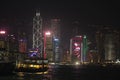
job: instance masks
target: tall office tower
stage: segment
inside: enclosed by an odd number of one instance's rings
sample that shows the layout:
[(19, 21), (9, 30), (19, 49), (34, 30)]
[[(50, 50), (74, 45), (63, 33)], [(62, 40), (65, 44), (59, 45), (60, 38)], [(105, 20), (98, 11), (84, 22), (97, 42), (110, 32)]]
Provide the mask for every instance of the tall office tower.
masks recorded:
[(120, 37), (119, 39), (118, 36), (120, 34), (117, 33), (118, 31), (109, 27), (102, 27), (102, 28), (98, 30), (96, 35), (97, 47), (98, 52), (99, 56), (100, 63), (101, 62), (105, 62), (110, 61), (110, 62), (114, 61), (118, 58), (119, 52), (119, 41)]
[(115, 35), (116, 35), (115, 39), (116, 41), (115, 43), (116, 47), (115, 45), (116, 51), (116, 56), (117, 54), (116, 59), (119, 60), (120, 60), (120, 30), (117, 30), (113, 32), (115, 32), (114, 36)]
[(11, 60), (14, 61), (16, 60), (16, 56), (17, 54), (15, 53), (18, 53), (18, 39), (13, 35), (9, 35), (7, 31), (3, 30), (0, 30), (0, 59), (4, 59), (2, 58), (7, 57), (7, 60)]
[(53, 54), (54, 56), (53, 55), (54, 60), (52, 61), (56, 62), (60, 62), (61, 58), (60, 49), (60, 19), (52, 19), (51, 22), (51, 29), (53, 33), (52, 32), (53, 38)]
[(42, 19), (40, 15), (40, 12), (36, 12), (36, 14), (34, 18), (33, 19), (33, 49), (37, 50), (35, 49), (37, 49), (39, 54), (40, 54), (41, 58), (42, 57), (43, 45), (43, 38), (42, 40), (43, 36), (43, 35), (42, 31), (43, 33), (42, 28)]
[(9, 48), (8, 41), (10, 41), (5, 39), (7, 38), (6, 31), (5, 30), (1, 30), (0, 28), (0, 60), (1, 60), (5, 57), (3, 56), (7, 54), (8, 56), (9, 54)]
[(26, 53), (27, 51), (27, 41), (25, 33), (21, 33), (17, 36), (19, 36), (19, 52), (22, 53)]
[(83, 58), (83, 62), (87, 62), (88, 60), (88, 56), (87, 58), (88, 54), (88, 43), (87, 36), (85, 34), (83, 37), (82, 45), (83, 43), (82, 48), (83, 46), (82, 50), (83, 56), (82, 54)]
[(106, 34), (105, 37), (104, 45), (105, 51), (104, 49), (105, 53), (105, 60), (115, 60), (116, 59), (116, 55), (114, 54), (116, 54), (115, 50), (114, 39), (114, 34), (112, 33), (108, 33), (110, 34)]
[(45, 35), (44, 38), (45, 36), (44, 43), (45, 52), (43, 52), (47, 55), (45, 57), (50, 61), (48, 62), (53, 62), (53, 46), (52, 39), (52, 35), (50, 31), (47, 31), (43, 34)]
[(76, 36), (70, 39), (70, 48), (71, 62), (73, 63), (77, 61), (82, 62), (83, 62), (83, 58), (82, 49), (83, 47), (82, 38), (83, 40), (82, 36)]

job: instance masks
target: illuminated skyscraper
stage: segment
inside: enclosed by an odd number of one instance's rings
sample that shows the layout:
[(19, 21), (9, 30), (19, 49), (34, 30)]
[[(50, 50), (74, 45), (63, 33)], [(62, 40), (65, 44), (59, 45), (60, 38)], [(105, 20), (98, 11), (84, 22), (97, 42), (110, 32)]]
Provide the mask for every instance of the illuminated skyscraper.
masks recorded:
[(16, 35), (12, 35), (8, 34), (8, 32), (4, 30), (0, 30), (0, 59), (3, 59), (5, 57), (9, 58), (6, 60), (11, 61), (11, 60), (14, 61), (16, 60), (16, 56), (17, 54), (15, 53), (18, 53), (18, 41), (16, 37), (14, 36)]
[(119, 35), (119, 31), (111, 28), (109, 27), (100, 27), (102, 28), (98, 30), (96, 35), (97, 47), (98, 52), (99, 56), (99, 60), (100, 62), (111, 61), (115, 61), (116, 59), (120, 59), (119, 49), (120, 45), (119, 47), (120, 41), (119, 43), (120, 38)]
[(53, 62), (53, 46), (52, 39), (52, 35), (50, 31), (46, 31), (44, 34), (45, 39), (44, 40), (44, 46), (45, 50), (44, 48), (45, 51), (43, 52), (47, 55), (44, 56), (50, 61), (48, 62)]
[(42, 28), (42, 19), (40, 15), (40, 12), (36, 12), (36, 14), (34, 18), (33, 19), (33, 49), (37, 49), (41, 56), (43, 48), (43, 41), (42, 43), (43, 39), (42, 41), (43, 34), (42, 31), (43, 33)]
[(82, 51), (82, 55), (83, 53), (82, 57), (83, 55), (83, 62), (87, 62), (88, 60), (87, 58), (88, 54), (88, 43), (87, 36), (85, 34), (83, 37), (83, 42), (82, 40), (83, 45), (82, 48), (83, 46)]
[(19, 37), (19, 52), (22, 53), (26, 53), (27, 51), (27, 41), (25, 36), (21, 36), (23, 37)]
[(60, 60), (61, 55), (60, 52), (60, 40), (61, 42), (60, 37), (60, 19), (52, 19), (51, 22), (51, 27), (53, 38), (53, 51), (54, 57), (53, 55), (54, 59), (55, 62), (60, 62), (61, 58)]
[(87, 62), (87, 58), (88, 54), (87, 55), (88, 51), (88, 45), (87, 36), (85, 35), (81, 36), (80, 34), (80, 36), (76, 36), (70, 39), (70, 50), (71, 62), (75, 62), (78, 61), (82, 63)]
[(83, 58), (82, 49), (83, 44), (82, 43), (82, 36), (76, 36), (72, 38), (71, 37), (70, 44), (70, 49), (71, 61), (73, 62), (80, 61), (78, 62), (83, 62)]

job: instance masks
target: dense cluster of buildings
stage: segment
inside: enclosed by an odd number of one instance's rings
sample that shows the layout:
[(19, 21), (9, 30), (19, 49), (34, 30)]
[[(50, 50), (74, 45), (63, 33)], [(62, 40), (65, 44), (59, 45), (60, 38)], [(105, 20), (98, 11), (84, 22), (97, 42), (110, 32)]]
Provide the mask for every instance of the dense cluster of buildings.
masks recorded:
[[(5, 51), (6, 55), (12, 55), (10, 54), (17, 56), (17, 57), (22, 54), (23, 55), (19, 58), (25, 58), (27, 54), (34, 56), (39, 57), (45, 58), (49, 60), (49, 62), (54, 62), (58, 63), (60, 62), (73, 63), (77, 61), (81, 63), (97, 63), (110, 62), (114, 62), (119, 61), (120, 57), (120, 31), (118, 30), (112, 29), (111, 27), (107, 26), (103, 26), (96, 29), (95, 34), (95, 41), (93, 42), (91, 42), (87, 36), (88, 35), (77, 35), (73, 37), (69, 40), (70, 46), (67, 51), (63, 51), (62, 47), (61, 46), (61, 34), (60, 27), (61, 27), (60, 23), (60, 19), (51, 19), (50, 22), (50, 26), (46, 29), (44, 28), (42, 18), (39, 12), (38, 11), (33, 19), (33, 26), (32, 30), (33, 30), (32, 34), (32, 38), (33, 36), (31, 44), (32, 45), (31, 49), (29, 49), (27, 48), (28, 40), (26, 37), (27, 36), (23, 33), (15, 35), (13, 34), (4, 34), (0, 33), (0, 56), (5, 54), (2, 52)], [(92, 43), (93, 44), (95, 45), (94, 48), (91, 48)], [(11, 53), (6, 53), (9, 52)]]

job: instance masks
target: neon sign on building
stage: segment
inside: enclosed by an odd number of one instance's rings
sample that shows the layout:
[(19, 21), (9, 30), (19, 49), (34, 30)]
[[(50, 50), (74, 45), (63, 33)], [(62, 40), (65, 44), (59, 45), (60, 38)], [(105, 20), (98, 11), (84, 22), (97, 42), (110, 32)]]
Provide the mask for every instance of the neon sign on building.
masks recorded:
[(70, 42), (71, 46), (70, 51), (71, 49), (72, 60), (81, 60), (81, 56), (82, 46), (81, 48), (82, 44), (82, 36), (76, 36), (71, 39), (71, 44)]

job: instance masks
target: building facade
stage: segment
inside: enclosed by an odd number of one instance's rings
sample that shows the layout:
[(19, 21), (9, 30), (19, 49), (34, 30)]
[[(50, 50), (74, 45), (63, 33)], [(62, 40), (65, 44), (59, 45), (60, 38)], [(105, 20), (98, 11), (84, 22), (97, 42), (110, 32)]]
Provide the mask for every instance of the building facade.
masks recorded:
[(53, 40), (53, 61), (56, 62), (60, 62), (61, 61), (61, 57), (60, 46), (60, 40), (61, 42), (60, 35), (60, 19), (51, 19), (51, 29), (53, 37), (52, 42)]
[(71, 61), (72, 63), (77, 61), (82, 62), (83, 62), (83, 58), (82, 54), (83, 56), (82, 51), (83, 45), (82, 40), (82, 36), (76, 36), (70, 39), (70, 49)]
[(52, 35), (51, 31), (47, 32), (45, 32), (45, 43), (44, 41), (45, 50), (46, 58), (50, 61), (48, 62), (53, 62), (53, 48)]
[(99, 55), (99, 56), (98, 62), (99, 60), (102, 64), (102, 62), (106, 62), (110, 61), (110, 62), (115, 61), (117, 61), (115, 60), (120, 58), (120, 52), (119, 54), (120, 50), (119, 51), (120, 45), (119, 47), (120, 43), (120, 36), (119, 38), (120, 34), (119, 31), (115, 29), (113, 29), (109, 27), (103, 27), (99, 29), (98, 30), (96, 33), (96, 39), (97, 47), (97, 51)]
[(33, 44), (33, 49), (37, 50), (36, 49), (38, 50), (38, 55), (39, 53), (40, 57), (43, 57), (43, 53), (42, 55), (43, 51), (43, 35), (42, 22), (42, 18), (40, 14), (40, 12), (36, 12), (36, 14), (34, 18), (33, 19), (33, 41), (32, 46)]

